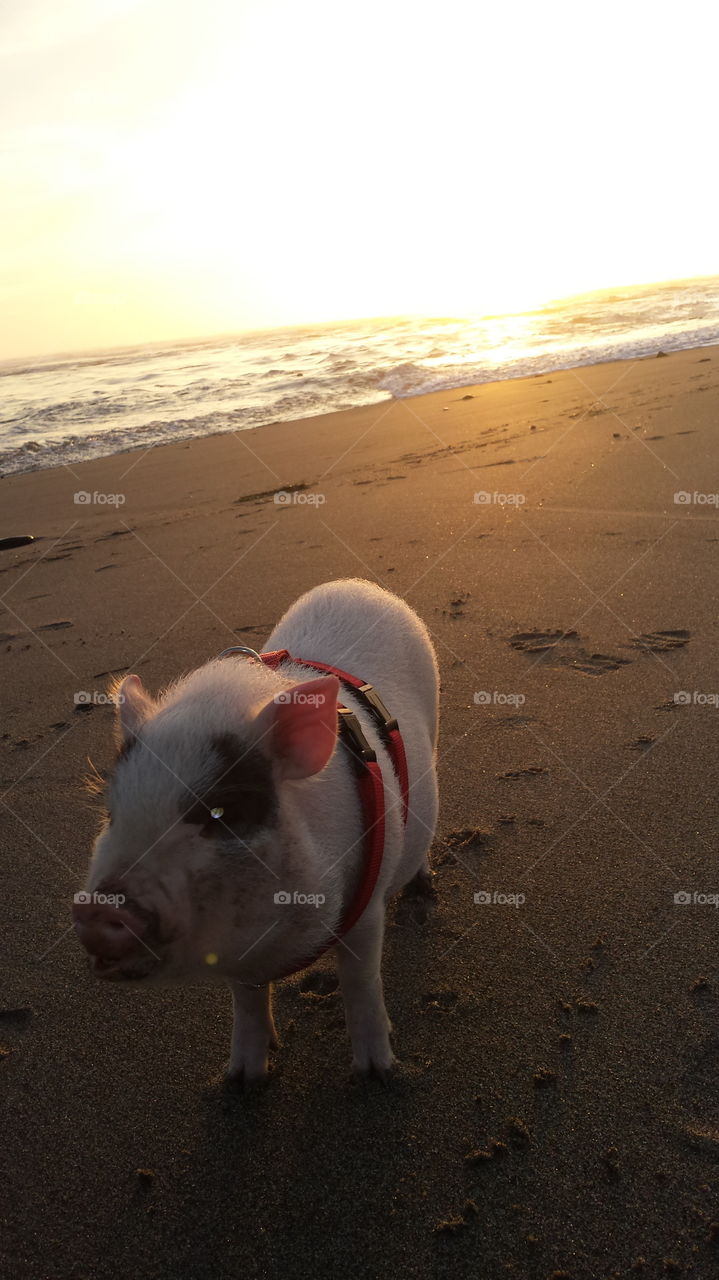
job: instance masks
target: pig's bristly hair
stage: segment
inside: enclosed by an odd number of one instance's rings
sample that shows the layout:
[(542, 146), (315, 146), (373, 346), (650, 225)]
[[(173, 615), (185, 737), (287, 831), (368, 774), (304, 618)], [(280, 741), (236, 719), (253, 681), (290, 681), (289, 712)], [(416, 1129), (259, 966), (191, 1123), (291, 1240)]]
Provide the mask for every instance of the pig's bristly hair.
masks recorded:
[(104, 794), (110, 772), (106, 769), (101, 769), (96, 766), (89, 756), (87, 760), (89, 771), (83, 778), (83, 788), (86, 793), (94, 797)]

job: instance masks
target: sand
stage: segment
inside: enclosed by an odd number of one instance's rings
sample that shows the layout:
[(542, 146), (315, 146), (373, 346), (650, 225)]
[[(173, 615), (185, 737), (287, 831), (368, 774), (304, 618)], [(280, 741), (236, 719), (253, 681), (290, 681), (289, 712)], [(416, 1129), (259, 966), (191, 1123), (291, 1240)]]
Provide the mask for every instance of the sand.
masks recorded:
[[(3, 1274), (25, 1280), (207, 1277), (561, 1276), (712, 1275), (719, 1245), (718, 909), (702, 901), (674, 904), (675, 892), (716, 894), (717, 724), (716, 595), (719, 512), (713, 502), (674, 503), (675, 491), (713, 495), (719, 490), (719, 350), (710, 348), (455, 391), (2, 480), (1, 536), (35, 533), (32, 546), (2, 552), (2, 992)], [(391, 908), (383, 973), (401, 1069), (389, 1087), (355, 1085), (331, 963), (279, 985), (276, 1002), (281, 1042), (266, 1089), (228, 1097), (220, 1085), (229, 1045), (230, 999), (222, 989), (110, 989), (92, 981), (68, 923), (71, 898), (83, 877), (97, 818), (80, 785), (89, 758), (100, 767), (110, 760), (111, 709), (100, 701), (112, 673), (137, 669), (152, 689), (235, 642), (259, 647), (288, 603), (313, 584), (340, 576), (367, 576), (406, 596), (431, 628), (442, 668), (441, 815), (434, 853), (437, 905), (403, 899)], [(122, 505), (73, 502), (75, 492), (123, 495)], [(284, 505), (272, 495), (296, 487)]]

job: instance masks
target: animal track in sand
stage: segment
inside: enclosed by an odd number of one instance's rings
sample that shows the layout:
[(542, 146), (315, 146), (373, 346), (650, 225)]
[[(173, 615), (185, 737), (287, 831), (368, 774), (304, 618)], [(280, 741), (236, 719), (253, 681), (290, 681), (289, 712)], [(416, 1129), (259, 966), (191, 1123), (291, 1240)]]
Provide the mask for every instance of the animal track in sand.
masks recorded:
[(545, 652), (554, 647), (560, 641), (566, 639), (578, 639), (578, 633), (574, 630), (566, 632), (558, 629), (550, 631), (541, 631), (537, 630), (515, 633), (509, 640), (510, 646), (524, 652)]
[(508, 771), (504, 773), (496, 775), (497, 779), (511, 781), (518, 780), (526, 777), (547, 775), (549, 771), (545, 766), (529, 766), (521, 769)]
[(629, 643), (631, 647), (647, 652), (664, 652), (685, 646), (689, 641), (691, 633), (687, 630), (668, 630), (642, 634), (633, 638)]
[(103, 541), (115, 538), (117, 537), (128, 536), (134, 531), (130, 529), (122, 529), (118, 530), (114, 530), (96, 538), (95, 542)]
[[(577, 632), (573, 630), (565, 631), (554, 629), (545, 631), (537, 630), (516, 633), (509, 637), (508, 643), (512, 647), (527, 654), (548, 655), (546, 659), (551, 665), (568, 667), (587, 675), (598, 676), (628, 664), (630, 660), (614, 656), (597, 653), (589, 653), (578, 645), (580, 638)], [(571, 646), (568, 652), (560, 651), (558, 645), (567, 643)]]
[(681, 649), (691, 640), (691, 631), (646, 631), (640, 636), (635, 636), (629, 643), (633, 649), (640, 649), (646, 653), (666, 653), (670, 649)]

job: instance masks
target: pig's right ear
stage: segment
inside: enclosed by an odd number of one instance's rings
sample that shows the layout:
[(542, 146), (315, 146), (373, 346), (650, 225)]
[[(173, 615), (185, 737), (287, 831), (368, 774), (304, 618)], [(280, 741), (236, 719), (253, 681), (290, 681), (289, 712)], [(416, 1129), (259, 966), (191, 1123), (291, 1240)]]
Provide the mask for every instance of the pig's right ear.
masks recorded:
[(139, 729), (155, 708), (155, 703), (145, 689), (139, 676), (131, 673), (118, 683), (112, 691), (112, 697), (117, 709), (117, 730), (121, 745), (128, 744), (133, 741)]
[(266, 742), (284, 777), (298, 779), (309, 777), (321, 771), (328, 763), (336, 746), (338, 727), (337, 699), (339, 692), (339, 682), (335, 676), (326, 676), (302, 683), (277, 694), (258, 711), (256, 723), (262, 739)]

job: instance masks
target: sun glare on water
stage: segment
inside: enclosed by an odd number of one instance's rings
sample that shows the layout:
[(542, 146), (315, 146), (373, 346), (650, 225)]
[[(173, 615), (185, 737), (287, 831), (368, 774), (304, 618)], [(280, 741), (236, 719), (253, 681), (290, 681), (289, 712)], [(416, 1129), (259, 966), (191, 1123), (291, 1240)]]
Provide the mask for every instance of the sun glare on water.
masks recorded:
[[(607, 286), (712, 272), (718, 268), (709, 164), (696, 122), (711, 113), (712, 41), (691, 44), (691, 61), (682, 59), (682, 34), (612, 1), (588, 43), (578, 32), (576, 6), (559, 2), (504, 11), (452, 0), (439, 11), (422, 5), (369, 3), (359, 12), (321, 0), (300, 7), (284, 0), (238, 3), (217, 0), (179, 17), (169, 0), (143, 5), (134, 0), (63, 0), (68, 23), (47, 35), (20, 30), (13, 65), (33, 79), (32, 111), (17, 74), (18, 126), (5, 126), (7, 186), (2, 242), (13, 247), (4, 295), (13, 303), (6, 341), (23, 350), (186, 336), (245, 328), (391, 314), (472, 315), (526, 310), (563, 295)], [(667, 112), (666, 75), (672, 67), (672, 111)]]

